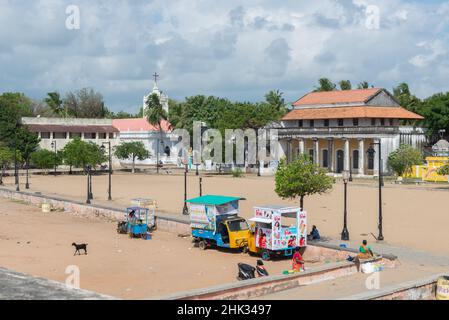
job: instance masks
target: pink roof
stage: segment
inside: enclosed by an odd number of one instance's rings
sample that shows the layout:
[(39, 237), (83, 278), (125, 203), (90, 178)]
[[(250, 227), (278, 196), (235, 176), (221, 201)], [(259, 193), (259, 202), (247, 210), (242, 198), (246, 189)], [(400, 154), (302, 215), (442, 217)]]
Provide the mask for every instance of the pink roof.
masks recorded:
[[(130, 132), (151, 131), (159, 131), (159, 128), (150, 124), (147, 119), (141, 118), (136, 118), (132, 119), (113, 119), (113, 126), (121, 132), (125, 132), (130, 131)], [(171, 131), (171, 124), (167, 121), (163, 120), (161, 124), (163, 132), (167, 132)]]
[(338, 90), (326, 92), (312, 92), (307, 94), (295, 102), (293, 106), (311, 105), (324, 104), (330, 104), (353, 103), (363, 103), (367, 101), (383, 89), (377, 88), (371, 88), (369, 89), (341, 90)]

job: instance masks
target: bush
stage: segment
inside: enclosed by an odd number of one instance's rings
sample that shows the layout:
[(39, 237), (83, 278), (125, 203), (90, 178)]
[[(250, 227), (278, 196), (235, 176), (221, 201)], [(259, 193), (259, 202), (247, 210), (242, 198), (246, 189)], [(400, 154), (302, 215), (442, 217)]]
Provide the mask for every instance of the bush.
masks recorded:
[(415, 149), (408, 145), (403, 144), (395, 151), (390, 154), (388, 158), (388, 164), (395, 173), (399, 176), (412, 172), (411, 171), (412, 166), (422, 164), (423, 160), (422, 154), (419, 150)]
[(55, 158), (55, 153), (48, 150), (43, 149), (35, 152), (31, 155), (31, 164), (36, 167), (40, 169), (49, 169), (54, 167), (55, 165), (55, 160), (56, 160), (56, 165), (60, 164), (60, 159), (57, 155), (56, 159)]
[(234, 178), (238, 178), (243, 177), (243, 170), (242, 172), (241, 168), (237, 168), (233, 170), (232, 171), (231, 173)]

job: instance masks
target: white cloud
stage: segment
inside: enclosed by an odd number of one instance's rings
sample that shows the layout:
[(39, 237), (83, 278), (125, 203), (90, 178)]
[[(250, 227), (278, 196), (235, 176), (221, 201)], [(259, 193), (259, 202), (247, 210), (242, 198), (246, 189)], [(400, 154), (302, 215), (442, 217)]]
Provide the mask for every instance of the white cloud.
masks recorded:
[(102, 92), (108, 105), (115, 110), (137, 108), (141, 102), (141, 98), (152, 86), (151, 74), (155, 71), (161, 74), (160, 87), (172, 97), (181, 99), (186, 96), (197, 94), (213, 94), (241, 100), (260, 100), (268, 89), (279, 89), (286, 93), (287, 100), (293, 100), (314, 87), (317, 79), (325, 75), (334, 80), (349, 79), (354, 83), (365, 80), (378, 86), (389, 88), (401, 81), (409, 82), (412, 89), (424, 96), (435, 92), (449, 89), (448, 73), (439, 70), (449, 70), (448, 40), (449, 18), (449, 2), (431, 3), (401, 0), (379, 0), (374, 3), (380, 8), (380, 27), (377, 31), (365, 28), (365, 9), (374, 2), (366, 0), (334, 0), (306, 1), (286, 0), (281, 3), (264, 0), (247, 2), (194, 0), (190, 1), (137, 0), (97, 1), (77, 0), (81, 14), (81, 30), (66, 30), (65, 25), (65, 7), (73, 2), (52, 0), (22, 1), (0, 0), (0, 91), (22, 91), (36, 98), (41, 98), (49, 91), (57, 90), (64, 92), (90, 86)]

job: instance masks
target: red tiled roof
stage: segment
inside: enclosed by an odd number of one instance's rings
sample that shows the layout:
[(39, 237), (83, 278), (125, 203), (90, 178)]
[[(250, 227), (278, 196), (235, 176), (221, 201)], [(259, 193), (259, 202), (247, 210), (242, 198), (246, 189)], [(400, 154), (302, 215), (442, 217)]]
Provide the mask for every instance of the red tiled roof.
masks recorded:
[(313, 105), (322, 104), (330, 104), (353, 103), (364, 103), (383, 89), (377, 88), (371, 88), (369, 89), (343, 90), (330, 91), (326, 92), (312, 92), (307, 94), (295, 102), (293, 106)]
[[(147, 119), (141, 118), (135, 118), (133, 119), (117, 119), (113, 120), (113, 126), (117, 128), (120, 132), (124, 132), (131, 131), (129, 132), (151, 131), (159, 131), (159, 128), (150, 124)], [(167, 132), (171, 131), (171, 124), (167, 121), (163, 120), (161, 124), (163, 132)]]
[(282, 120), (308, 120), (331, 119), (356, 118), (382, 118), (405, 119), (421, 120), (424, 117), (400, 107), (380, 107), (357, 106), (353, 107), (332, 107), (295, 109), (288, 113)]

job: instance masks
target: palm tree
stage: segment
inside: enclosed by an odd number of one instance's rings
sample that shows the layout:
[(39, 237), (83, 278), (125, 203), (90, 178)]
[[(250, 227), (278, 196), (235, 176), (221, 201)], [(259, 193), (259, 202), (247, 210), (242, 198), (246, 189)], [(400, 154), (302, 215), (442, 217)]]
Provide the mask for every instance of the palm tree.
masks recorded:
[(59, 115), (61, 115), (62, 114), (64, 110), (63, 105), (63, 101), (62, 101), (59, 93), (57, 92), (49, 92), (48, 94), (47, 92), (47, 96), (44, 101), (50, 107), (54, 114)]
[[(159, 131), (160, 137), (160, 141), (164, 141), (162, 136), (163, 132), (162, 126), (162, 122), (167, 120), (168, 116), (161, 103), (159, 97), (156, 93), (152, 93), (148, 98), (145, 103), (146, 107), (146, 116), (149, 123), (157, 127)], [(158, 138), (157, 145), (157, 162), (156, 166), (157, 170), (157, 173), (159, 173), (159, 145), (160, 143)]]
[(319, 82), (319, 86), (315, 88), (314, 92), (321, 92), (332, 91), (336, 89), (336, 84), (333, 83), (330, 79), (326, 78), (321, 78), (317, 81)]
[(366, 81), (362, 81), (364, 82), (360, 82), (358, 85), (358, 89), (369, 89), (370, 86), (368, 82)]
[(350, 90), (352, 89), (352, 85), (350, 81), (351, 80), (343, 80), (339, 82), (340, 89), (343, 90)]

